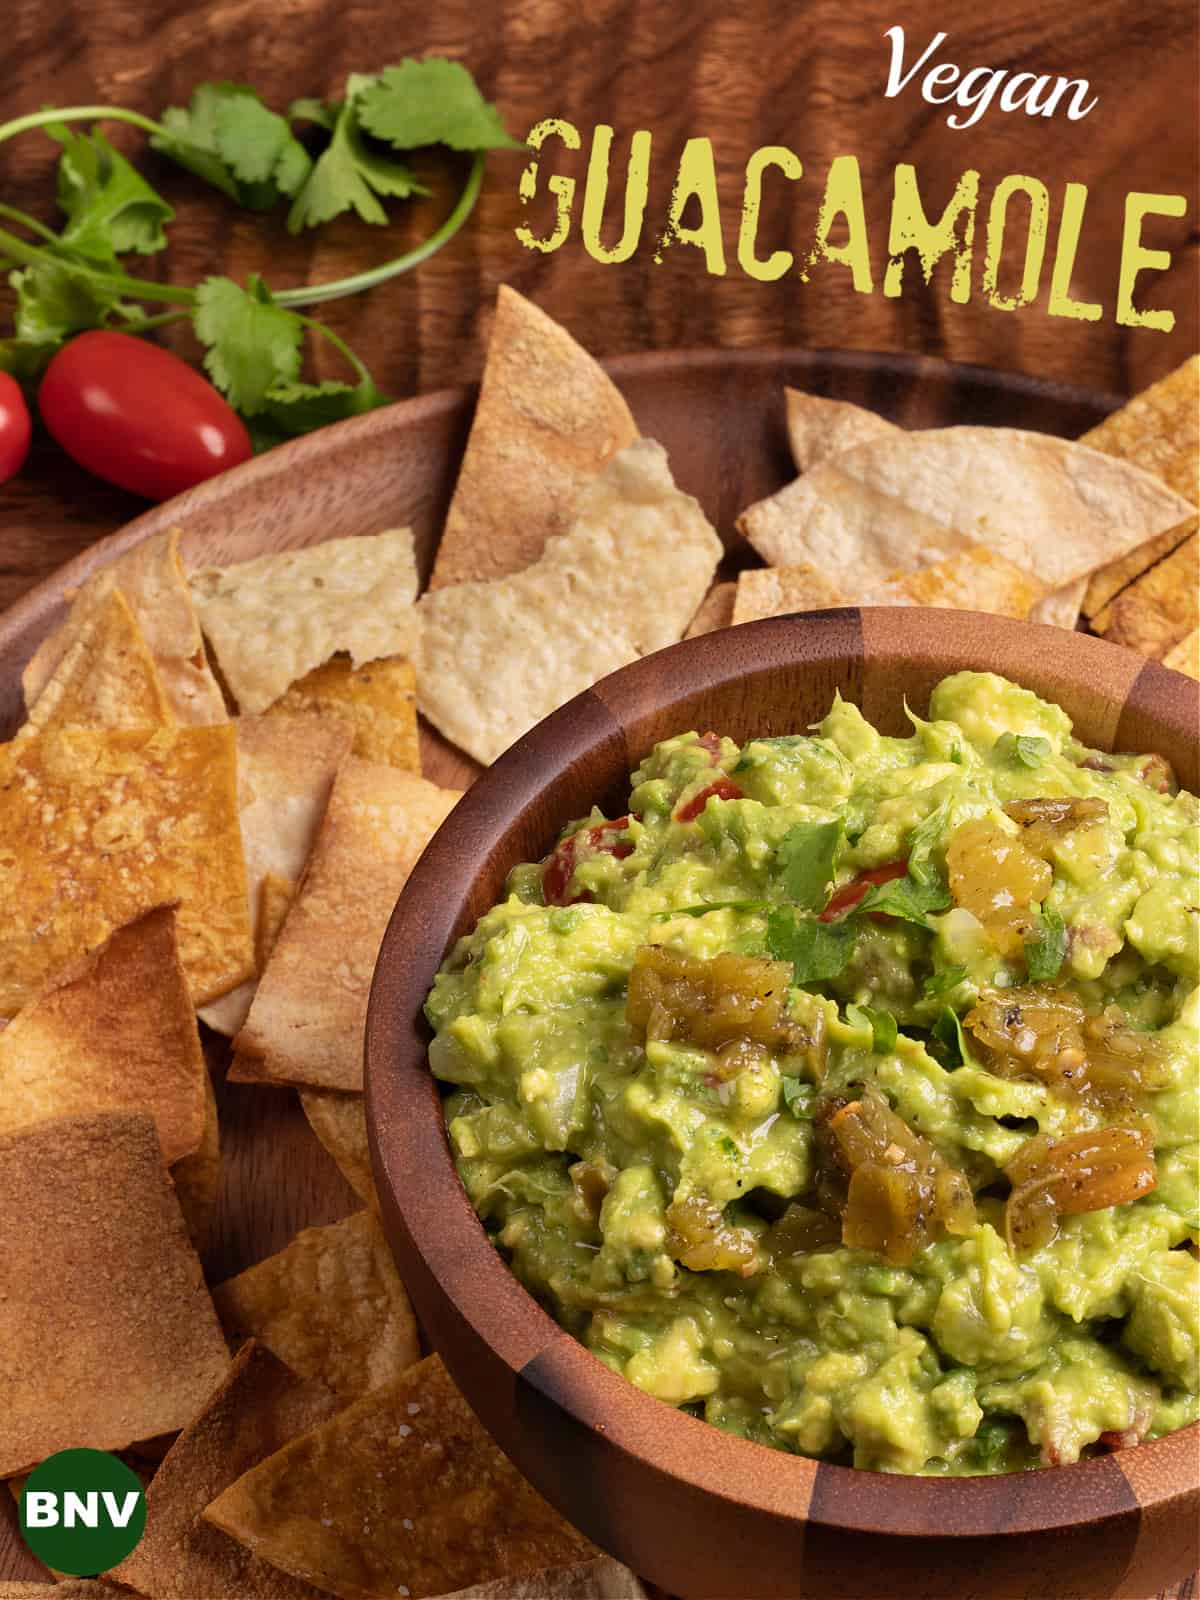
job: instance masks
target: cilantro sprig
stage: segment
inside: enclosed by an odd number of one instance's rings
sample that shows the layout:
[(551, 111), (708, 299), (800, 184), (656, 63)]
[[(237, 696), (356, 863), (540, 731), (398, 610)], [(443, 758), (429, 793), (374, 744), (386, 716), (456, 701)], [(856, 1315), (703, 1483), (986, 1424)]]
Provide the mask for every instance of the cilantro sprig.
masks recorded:
[[(89, 328), (112, 327), (143, 335), (172, 320), (188, 318), (203, 348), (205, 371), (265, 445), (388, 402), (361, 360), (326, 326), (298, 309), (364, 291), (417, 266), (445, 245), (462, 227), (478, 199), (487, 151), (519, 148), (462, 64), (435, 57), (405, 62), (376, 74), (350, 74), (340, 101), (297, 99), (283, 112), (270, 108), (250, 86), (229, 82), (201, 83), (186, 106), (168, 107), (157, 120), (129, 108), (98, 105), (46, 109), (0, 124), (0, 141), (40, 128), (61, 145), (55, 189), (63, 221), (58, 231), (12, 207), (0, 203), (0, 258), (16, 296), (13, 333), (0, 341), (0, 367), (33, 384), (64, 341)], [(257, 273), (243, 285), (218, 276), (191, 287), (142, 278), (123, 258), (152, 256), (164, 248), (174, 208), (95, 126), (82, 132), (71, 124), (130, 124), (149, 136), (150, 148), (212, 186), (240, 207), (263, 213), (287, 201), (289, 232), (299, 233), (351, 210), (371, 225), (388, 222), (387, 203), (427, 192), (404, 157), (407, 152), (437, 144), (473, 156), (472, 166), (454, 206), (442, 225), (415, 248), (376, 267), (332, 282), (273, 292)], [(305, 383), (301, 377), (302, 349), (309, 332), (331, 343), (350, 367), (352, 379)]]

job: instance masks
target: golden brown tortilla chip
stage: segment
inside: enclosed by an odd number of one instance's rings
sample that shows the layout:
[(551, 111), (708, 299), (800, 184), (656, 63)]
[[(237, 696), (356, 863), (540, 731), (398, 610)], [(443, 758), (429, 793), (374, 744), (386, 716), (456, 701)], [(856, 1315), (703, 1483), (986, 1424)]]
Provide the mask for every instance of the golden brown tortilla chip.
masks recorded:
[(128, 1600), (128, 1592), (102, 1578), (85, 1578), (63, 1575), (57, 1583), (16, 1580), (0, 1580), (0, 1600), (121, 1600), (122, 1595)]
[(198, 1148), (203, 1130), (206, 1070), (186, 981), (177, 953), (174, 908), (161, 906), (113, 933), (101, 946), (63, 971), (0, 1032), (0, 1134), (55, 1117), (101, 1111), (144, 1110), (153, 1117), (166, 1163), (176, 1162)]
[(53, 672), (101, 602), (116, 587), (124, 595), (149, 647), (175, 718), (183, 725), (206, 725), (226, 720), (224, 697), (207, 663), (195, 608), (179, 554), (180, 529), (176, 528), (140, 543), (89, 579), (79, 590), (66, 621), (44, 641), (26, 667), (22, 678), (27, 707), (35, 704)]
[(443, 1600), (649, 1600), (646, 1588), (631, 1570), (609, 1557), (601, 1557), (569, 1568), (557, 1567), (518, 1577), (490, 1580), (455, 1592)]
[(206, 1506), (246, 1471), (334, 1413), (337, 1401), (320, 1385), (302, 1380), (252, 1340), (239, 1351), (223, 1381), (169, 1449), (146, 1493), (146, 1530), (135, 1551), (111, 1573), (116, 1579), (157, 1600), (316, 1600), (319, 1591), (279, 1570), (202, 1518)]
[(424, 596), (418, 606), (422, 621), (417, 693), (421, 709), (451, 741), (483, 763), (489, 763), (543, 717), (611, 671), (681, 638), (707, 591), (723, 548), (696, 501), (675, 488), (662, 447), (643, 439), (621, 451), (580, 493), (570, 530), (549, 542), (540, 560), (522, 572), (487, 584), (462, 584)]
[(1120, 592), (1112, 602), (1093, 617), (1093, 626), (1103, 637), (1159, 659), (1200, 624), (1200, 535), (1194, 534), (1169, 555)]
[(411, 529), (401, 528), (366, 537), (336, 539), (308, 547), (269, 554), (224, 569), (207, 568), (192, 575), (191, 585), (202, 627), (224, 679), (243, 714), (264, 712), (299, 679), (343, 650), (356, 664), (398, 655), (413, 659), (417, 575)]
[(281, 1251), (213, 1289), (213, 1301), (231, 1344), (252, 1336), (301, 1377), (320, 1380), (346, 1404), (396, 1379), (420, 1358), (416, 1321), (377, 1217), (372, 1210), (363, 1210), (332, 1224), (303, 1230)]
[(57, 972), (152, 906), (178, 901), (177, 933), (180, 955), (194, 1004), (201, 1005), (235, 986), (253, 973), (253, 952), (238, 813), (234, 731), (227, 722), (220, 726), (149, 729), (57, 729), (0, 747), (0, 927), (0, 1015), (12, 1015)]
[(1195, 630), (1176, 644), (1163, 658), (1165, 666), (1200, 680), (1200, 630)]
[(283, 696), (270, 707), (267, 715), (309, 713), (346, 720), (354, 729), (353, 753), (361, 758), (419, 773), (420, 767), (416, 705), (416, 673), (411, 661), (398, 657), (375, 660), (355, 669), (348, 656), (339, 655), (318, 667), (289, 687)]
[(846, 401), (811, 394), (785, 387), (787, 429), (792, 458), (799, 473), (807, 472), (825, 460), (861, 445), (892, 435), (902, 434), (904, 429), (875, 412)]
[(371, 1165), (363, 1094), (300, 1089), (300, 1099), (305, 1115), (317, 1138), (331, 1156), (347, 1181), (361, 1199), (371, 1205), (378, 1204)]
[(0, 1137), (0, 1263), (4, 1336), (0, 1341), (0, 1475), (18, 1474), (60, 1449), (79, 1445), (110, 1450), (181, 1427), (195, 1414), (228, 1367), (228, 1352), (166, 1171), (153, 1121), (147, 1114), (119, 1112), (60, 1118)]
[(122, 591), (115, 587), (99, 600), (62, 656), (32, 708), (21, 735), (27, 737), (49, 726), (170, 726), (176, 722), (159, 673), (142, 632)]
[(596, 362), (558, 324), (511, 288), (500, 286), (477, 407), (431, 579), (431, 589), (467, 581), (497, 580), (538, 561), (548, 540), (568, 528), (578, 493), (616, 453), (638, 438), (638, 429), (619, 391)]
[(264, 971), (296, 893), (296, 885), (292, 880), (268, 871), (259, 884), (259, 901), (255, 934), (256, 963), (260, 972)]
[(738, 576), (732, 620), (733, 625), (794, 612), (840, 607), (849, 604), (843, 592), (806, 563), (791, 566), (747, 569)]
[[(353, 733), (345, 723), (314, 718), (256, 716), (236, 719), (239, 818), (246, 868), (250, 918), (254, 936), (256, 973), (266, 966), (258, 951), (266, 878), (275, 878), (267, 911), (270, 917), (278, 913), (278, 885), (285, 880), (292, 885), (302, 874), (327, 803), (333, 780), (350, 748)], [(258, 979), (254, 976), (200, 1011), (202, 1020), (217, 1031), (232, 1036), (246, 1019)], [(273, 944), (278, 923), (263, 933), (267, 951)]]
[(219, 1197), (220, 1167), (220, 1135), (218, 1109), (212, 1081), (206, 1067), (204, 1074), (204, 1123), (199, 1145), (192, 1153), (171, 1166), (170, 1174), (193, 1248), (203, 1260), (209, 1244)]
[(286, 920), (235, 1045), (238, 1054), (228, 1076), (233, 1081), (260, 1081), (350, 1090), (362, 1089), (362, 1045), (367, 997), (379, 945), (400, 890), (426, 844), (460, 796), (408, 773), (349, 757), (337, 776), (303, 883)]
[(474, 1583), (576, 1563), (598, 1553), (535, 1493), (485, 1432), (435, 1355), (413, 1367), (393, 1385), (373, 1392), (261, 1463), (223, 1492), (206, 1510), (208, 1520), (280, 1567), (347, 1600), (369, 1600), (406, 1591), (415, 1599), (446, 1594)]
[(736, 586), (736, 582), (720, 582), (711, 588), (686, 630), (684, 638), (692, 638), (732, 625)]
[(1061, 588), (1179, 522), (1191, 508), (1150, 474), (1077, 443), (1017, 429), (973, 426), (921, 431), (878, 440), (829, 459), (772, 497), (749, 508), (737, 522), (740, 529), (770, 565), (805, 563), (823, 572), (852, 574), (854, 599), (860, 585), (915, 565), (945, 559), (972, 545), (984, 544), (1052, 589)]

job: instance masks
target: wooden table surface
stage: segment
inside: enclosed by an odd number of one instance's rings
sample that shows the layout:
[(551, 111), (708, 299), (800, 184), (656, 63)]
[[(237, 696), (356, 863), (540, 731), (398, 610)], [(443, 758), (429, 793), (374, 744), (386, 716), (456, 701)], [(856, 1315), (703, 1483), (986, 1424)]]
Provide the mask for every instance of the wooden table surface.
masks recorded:
[[(522, 220), (541, 230), (550, 214), (544, 192), (526, 209), (518, 201), (521, 154), (493, 155), (477, 212), (451, 246), (413, 274), (321, 313), (368, 361), (380, 386), (399, 398), (478, 376), (495, 286), (512, 282), (601, 355), (657, 348), (795, 346), (924, 352), (1054, 378), (1109, 392), (1131, 392), (1169, 370), (1200, 344), (1200, 240), (1195, 213), (1147, 225), (1145, 243), (1172, 252), (1171, 269), (1148, 277), (1141, 300), (1176, 312), (1172, 334), (1120, 327), (1113, 318), (1125, 194), (1133, 190), (1194, 196), (1200, 183), (1196, 73), (1196, 9), (1190, 0), (1106, 0), (1061, 9), (1018, 0), (987, 6), (762, 0), (595, 0), (587, 6), (565, 0), (443, 0), (435, 7), (402, 0), (98, 0), (7, 0), (0, 65), (0, 104), (7, 119), (49, 104), (121, 103), (153, 115), (213, 77), (249, 81), (278, 109), (297, 96), (336, 96), (347, 72), (374, 70), (407, 54), (445, 53), (465, 61), (518, 137), (548, 115), (573, 120), (584, 137), (579, 155), (545, 155), (542, 171), (584, 176), (592, 128), (604, 122), (616, 129), (615, 168), (622, 170), (633, 130), (653, 132), (647, 240), (627, 263), (595, 263), (575, 235), (551, 255), (522, 249), (513, 231)], [(983, 196), (1006, 173), (1040, 176), (1052, 194), (1051, 250), (1066, 182), (1090, 188), (1071, 292), (1106, 307), (1099, 323), (1047, 317), (1044, 298), (1018, 314), (995, 311), (982, 297), (978, 259), (971, 302), (952, 304), (945, 261), (927, 288), (911, 270), (900, 299), (854, 293), (846, 269), (828, 263), (767, 285), (736, 268), (736, 231), (746, 157), (766, 143), (789, 146), (805, 165), (801, 181), (771, 187), (761, 220), (763, 248), (809, 249), (826, 171), (836, 155), (859, 156), (876, 284), (882, 276), (894, 165), (913, 162), (928, 209), (937, 215), (966, 167), (980, 170)], [(278, 217), (256, 218), (144, 150), (140, 134), (110, 127), (113, 142), (140, 161), (178, 210), (163, 271), (174, 282), (262, 269), (273, 288), (330, 279), (397, 254), (438, 224), (461, 169), (431, 168), (440, 191), (383, 229), (345, 218), (294, 241)], [(88, 478), (42, 439), (22, 476), (0, 488), (0, 610), (86, 545), (144, 509), (137, 499)], [(1080, 122), (990, 111), (977, 126), (959, 133), (913, 88), (886, 100), (887, 27), (903, 22), (912, 60), (942, 28), (949, 36), (937, 59), (1088, 79), (1100, 105)], [(650, 234), (662, 226), (679, 151), (692, 135), (713, 140), (729, 272), (708, 276), (698, 250), (677, 245), (656, 264)], [(352, 1198), (301, 1124), (288, 1123), (284, 1186), (275, 1238), (222, 1241), (224, 1256), (247, 1260), (281, 1246), (297, 1206), (311, 1221), (344, 1213)], [(38, 133), (0, 146), (0, 194), (6, 202), (52, 222), (54, 146)], [(0, 1574), (35, 1573), (0, 1495)], [(323, 349), (310, 354), (310, 373), (337, 376), (337, 361)], [(255, 1090), (264, 1120), (276, 1118), (274, 1091)], [(173, 347), (191, 354), (186, 333), (170, 330)], [(1175, 1591), (1184, 1600), (1196, 1595), (1194, 1578)]]

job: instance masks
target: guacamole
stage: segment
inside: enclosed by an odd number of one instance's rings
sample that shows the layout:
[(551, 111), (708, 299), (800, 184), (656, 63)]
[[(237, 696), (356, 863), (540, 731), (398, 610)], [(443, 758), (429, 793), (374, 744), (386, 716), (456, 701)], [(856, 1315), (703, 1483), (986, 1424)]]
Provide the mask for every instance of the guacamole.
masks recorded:
[(627, 815), (573, 823), (546, 862), (514, 868), (506, 897), (453, 949), (427, 1001), (432, 1071), (451, 1088), (444, 1106), (458, 1171), (474, 1206), (521, 1282), (600, 1359), (652, 1396), (768, 1446), (865, 1468), (909, 1473), (976, 1474), (1063, 1463), (1172, 1431), (1197, 1417), (1200, 1302), (1197, 1057), (1200, 1028), (1200, 809), (1159, 756), (1110, 755), (1082, 747), (1062, 709), (995, 675), (963, 672), (941, 681), (909, 738), (883, 736), (841, 698), (811, 732), (735, 741), (693, 731), (661, 742), (633, 774)]

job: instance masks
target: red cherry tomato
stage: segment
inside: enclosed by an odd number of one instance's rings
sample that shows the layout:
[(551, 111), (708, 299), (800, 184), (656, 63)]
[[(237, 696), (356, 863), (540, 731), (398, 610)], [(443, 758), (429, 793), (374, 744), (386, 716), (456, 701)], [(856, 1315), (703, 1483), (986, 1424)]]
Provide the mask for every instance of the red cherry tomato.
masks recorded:
[(20, 387), (14, 378), (6, 372), (0, 372), (0, 482), (6, 481), (18, 472), (26, 459), (31, 439), (32, 429), (30, 414)]
[(52, 358), (37, 394), (40, 413), (53, 437), (80, 465), (99, 477), (154, 500), (166, 499), (252, 456), (252, 446), (246, 428), (226, 402), (198, 372), (170, 352), (143, 339), (115, 331), (95, 330), (78, 335)]
[(692, 822), (705, 810), (708, 800), (714, 797), (727, 801), (744, 798), (744, 792), (730, 779), (722, 775), (682, 805), (674, 814), (675, 820), (684, 823)]
[(862, 872), (836, 892), (817, 919), (824, 922), (830, 922), (859, 903), (865, 896), (870, 887), (894, 880), (906, 875), (908, 868), (907, 860), (898, 860)]

